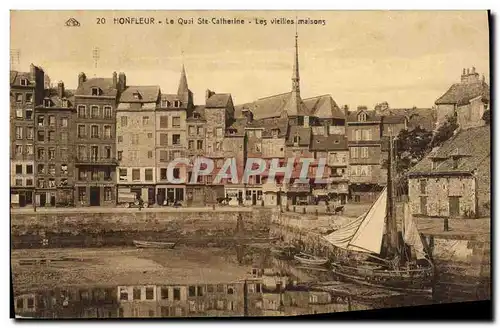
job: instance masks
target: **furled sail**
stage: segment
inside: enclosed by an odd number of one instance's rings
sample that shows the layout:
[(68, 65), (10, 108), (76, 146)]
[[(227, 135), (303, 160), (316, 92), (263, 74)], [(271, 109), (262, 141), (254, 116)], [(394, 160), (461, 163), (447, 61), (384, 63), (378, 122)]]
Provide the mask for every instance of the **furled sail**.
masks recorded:
[(417, 259), (422, 259), (426, 258), (426, 255), (422, 241), (416, 225), (413, 219), (408, 203), (404, 203), (404, 218), (403, 222), (404, 226), (404, 231), (403, 238), (406, 244), (412, 247), (416, 254)]
[(385, 188), (380, 195), (377, 200), (367, 213), (359, 217), (355, 220), (326, 236), (324, 238), (335, 246), (349, 250), (359, 251), (361, 252), (380, 253), (385, 224), (387, 195), (387, 189)]

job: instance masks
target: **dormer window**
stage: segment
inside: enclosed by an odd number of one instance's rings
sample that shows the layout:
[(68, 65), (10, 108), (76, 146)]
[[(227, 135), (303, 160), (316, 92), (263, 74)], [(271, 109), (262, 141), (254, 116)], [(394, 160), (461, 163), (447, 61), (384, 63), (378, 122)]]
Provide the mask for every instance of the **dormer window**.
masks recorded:
[(133, 93), (134, 100), (135, 99), (141, 99), (142, 98), (139, 92), (137, 92)]
[(277, 138), (279, 134), (279, 129), (272, 129), (271, 134), (272, 132), (272, 136), (273, 138)]
[(365, 122), (367, 118), (367, 117), (366, 113), (363, 113), (363, 112), (359, 114), (358, 117), (358, 121), (361, 122)]
[(194, 114), (193, 112), (193, 118), (198, 119), (200, 118), (200, 114), (195, 112)]
[(49, 99), (44, 99), (44, 107), (51, 107), (51, 100)]
[(170, 107), (171, 104), (170, 103), (167, 99), (162, 99), (162, 104), (160, 105), (164, 108), (166, 108)]
[(92, 96), (98, 96), (100, 93), (100, 89), (96, 87), (93, 87), (92, 90)]
[(62, 102), (62, 107), (65, 108), (69, 107), (68, 104), (68, 100), (67, 99), (63, 99)]
[(179, 100), (175, 100), (174, 102), (174, 106), (175, 108), (179, 108), (181, 106), (181, 102)]
[(24, 78), (22, 80), (21, 78), (20, 84), (21, 82), (21, 86), (28, 86), (28, 79)]
[(294, 135), (294, 145), (298, 145), (300, 142), (300, 136), (296, 135), (295, 137)]

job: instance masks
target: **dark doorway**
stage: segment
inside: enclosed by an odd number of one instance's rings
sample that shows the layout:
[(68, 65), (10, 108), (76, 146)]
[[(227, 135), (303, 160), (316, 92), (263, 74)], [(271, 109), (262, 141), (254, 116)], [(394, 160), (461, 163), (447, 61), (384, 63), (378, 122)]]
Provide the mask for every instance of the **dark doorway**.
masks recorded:
[(460, 197), (458, 196), (450, 196), (449, 199), (449, 216), (452, 217), (459, 217), (460, 215)]
[(256, 193), (254, 192), (252, 192), (252, 205), (256, 205), (257, 197)]
[(40, 206), (43, 207), (46, 205), (46, 193), (41, 193), (40, 196)]
[(25, 205), (33, 205), (33, 193), (29, 191), (24, 195), (25, 197)]
[(54, 206), (55, 208), (56, 200), (55, 194), (50, 194), (50, 204), (53, 208)]
[(421, 196), (420, 199), (420, 214), (423, 215), (427, 216), (427, 197), (425, 196)]
[(243, 201), (243, 193), (242, 191), (238, 191), (238, 204), (241, 205), (242, 205)]
[(26, 203), (26, 200), (25, 193), (21, 192), (19, 194), (19, 207), (25, 207)]
[(100, 187), (90, 187), (90, 206), (100, 206)]
[(151, 205), (155, 203), (155, 189), (153, 188), (148, 188), (148, 203)]
[(282, 202), (281, 196), (281, 192), (279, 191), (277, 194), (277, 205), (281, 206), (282, 205), (281, 201)]

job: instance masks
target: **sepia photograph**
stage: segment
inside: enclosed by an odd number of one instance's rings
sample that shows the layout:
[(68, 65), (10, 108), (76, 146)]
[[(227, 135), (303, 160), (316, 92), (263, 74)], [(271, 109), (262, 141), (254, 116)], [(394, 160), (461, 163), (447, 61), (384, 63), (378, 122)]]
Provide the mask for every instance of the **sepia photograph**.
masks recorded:
[(490, 12), (486, 10), (423, 11), (245, 10), (10, 10), (10, 241), (11, 311), (16, 319), (249, 318), (322, 318), (406, 308), (416, 316), (426, 306), (450, 305), (449, 320), (465, 314), (451, 306), (491, 301), (491, 111)]

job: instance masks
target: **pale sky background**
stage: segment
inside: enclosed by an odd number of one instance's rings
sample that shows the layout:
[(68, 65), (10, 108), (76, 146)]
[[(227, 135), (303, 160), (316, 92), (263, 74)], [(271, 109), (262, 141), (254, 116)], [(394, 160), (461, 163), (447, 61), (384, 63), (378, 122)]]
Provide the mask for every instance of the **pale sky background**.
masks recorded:
[[(203, 104), (205, 89), (232, 94), (235, 105), (259, 98), (290, 91), (293, 60), (295, 25), (271, 25), (270, 20), (274, 17), (324, 19), (327, 25), (298, 25), (299, 53), (302, 97), (306, 98), (329, 93), (339, 105), (348, 104), (352, 109), (361, 104), (372, 108), (377, 102), (388, 101), (391, 107), (431, 107), (436, 99), (447, 90), (452, 83), (459, 82), (462, 69), (473, 67), (489, 81), (489, 44), (487, 11), (297, 11), (105, 11), (12, 11), (11, 16), (11, 49), (20, 50), (20, 63), (15, 69), (27, 71), (30, 63), (42, 66), (54, 83), (63, 79), (67, 88), (76, 88), (78, 72), (84, 71), (88, 76), (111, 77), (113, 71), (125, 71), (128, 85), (160, 85), (163, 93), (176, 93), (182, 62), (185, 64), (189, 86), (194, 93), (196, 104)], [(206, 17), (246, 18), (245, 25), (128, 25), (113, 25), (113, 17), (153, 17), (157, 20)], [(77, 28), (66, 27), (64, 23), (70, 16), (76, 18), (82, 25)], [(95, 70), (92, 54), (93, 47), (100, 47), (100, 59)], [(267, 18), (267, 26), (249, 24), (248, 19)], [(97, 17), (106, 17), (107, 25), (96, 25)]]

